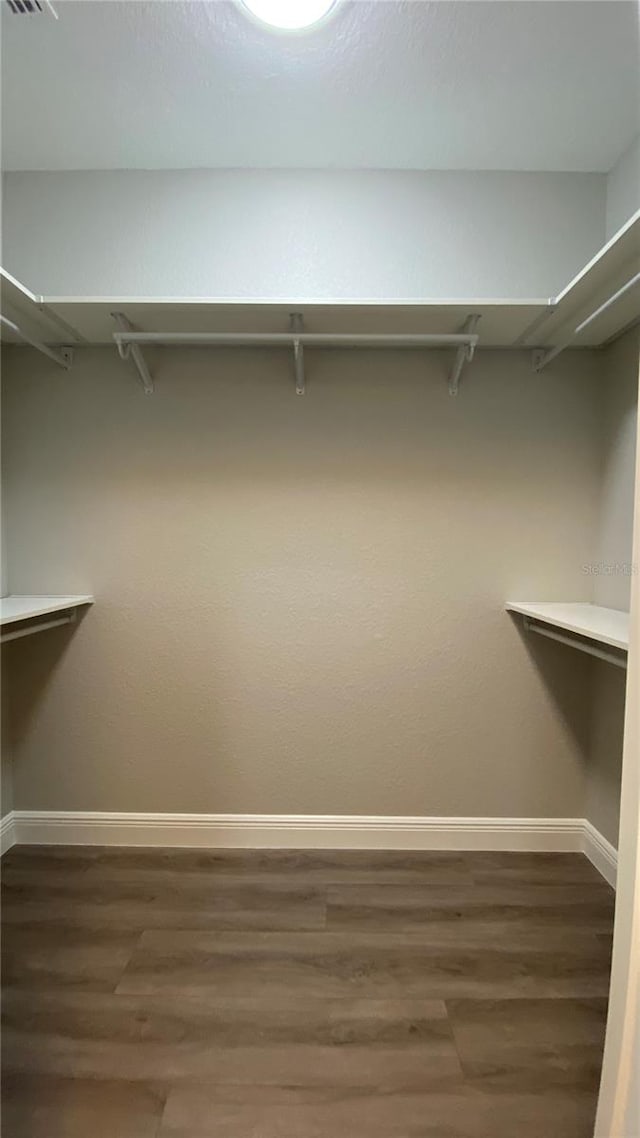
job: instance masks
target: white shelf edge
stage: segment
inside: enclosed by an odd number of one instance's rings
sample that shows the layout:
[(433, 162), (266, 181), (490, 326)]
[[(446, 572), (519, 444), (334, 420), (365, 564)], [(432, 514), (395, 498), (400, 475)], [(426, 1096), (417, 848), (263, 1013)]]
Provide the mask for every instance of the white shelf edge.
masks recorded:
[[(0, 626), (4, 627), (14, 623), (93, 604), (95, 598), (91, 595), (64, 595), (60, 596), (24, 595), (17, 595), (13, 594), (6, 597), (0, 598)], [(8, 607), (6, 602), (12, 602)], [(5, 606), (10, 610), (5, 612)]]
[(627, 651), (629, 644), (629, 613), (591, 604), (587, 602), (507, 602), (504, 609), (513, 612), (623, 651)]
[(555, 299), (554, 303), (559, 304), (588, 274), (602, 259), (640, 219), (640, 209), (637, 209), (631, 216), (596, 253), (591, 259), (570, 281)]
[(365, 307), (439, 307), (443, 308), (498, 307), (547, 307), (555, 303), (554, 299), (549, 297), (519, 298), (495, 298), (491, 297), (453, 298), (413, 297), (404, 298), (366, 297), (345, 298), (287, 297), (264, 298), (260, 297), (149, 296), (145, 295), (129, 296), (72, 296), (50, 295), (42, 298), (44, 304), (51, 306), (59, 305), (138, 305), (153, 306), (157, 305), (194, 306), (198, 305), (227, 307), (244, 306), (270, 306)]
[(42, 301), (42, 297), (37, 296), (21, 282), (5, 269), (0, 266), (0, 278), (3, 278), (21, 294), (27, 301), (35, 306), (39, 306)]

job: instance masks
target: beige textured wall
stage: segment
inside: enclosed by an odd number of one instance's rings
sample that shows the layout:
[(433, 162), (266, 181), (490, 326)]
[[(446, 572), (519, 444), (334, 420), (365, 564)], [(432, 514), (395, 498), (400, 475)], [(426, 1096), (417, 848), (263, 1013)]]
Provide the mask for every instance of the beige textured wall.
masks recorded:
[[(632, 558), (632, 540), (640, 331), (635, 329), (613, 344), (603, 356), (603, 381), (600, 392), (602, 411), (602, 471), (599, 503), (597, 573), (594, 579), (594, 599), (596, 603), (623, 610), (629, 610)], [(618, 843), (626, 674), (621, 670), (603, 663), (594, 664), (594, 680), (591, 747), (588, 767), (586, 816), (615, 847)]]
[(541, 375), (533, 374), (528, 353), (479, 353), (457, 399), (448, 397), (445, 379), (450, 353), (309, 352), (307, 397), (295, 398), (289, 354), (158, 350), (156, 395), (145, 399), (133, 374), (108, 348), (79, 351), (73, 371), (63, 374), (27, 350), (13, 349), (6, 369), (5, 450), (12, 591), (95, 592), (97, 603), (73, 634), (63, 629), (8, 645), (16, 804), (24, 809), (526, 816), (572, 816), (583, 814), (590, 661), (541, 638), (526, 638), (503, 609), (505, 598), (589, 597), (592, 583), (581, 569), (592, 558), (598, 478), (598, 357), (569, 353)]
[(591, 735), (587, 781), (587, 790), (585, 816), (614, 847), (618, 846), (625, 705), (626, 672), (606, 663), (594, 663), (593, 698), (591, 718)]
[(640, 328), (635, 328), (614, 343), (603, 355), (603, 378), (599, 393), (601, 408), (602, 440), (601, 444), (602, 466), (600, 485), (598, 519), (598, 572), (594, 579), (594, 602), (608, 607), (629, 611), (632, 561), (636, 433), (638, 394), (638, 362), (640, 351)]
[(13, 810), (14, 803), (13, 794), (12, 764), (8, 747), (3, 739), (1, 762), (0, 811), (2, 818)]

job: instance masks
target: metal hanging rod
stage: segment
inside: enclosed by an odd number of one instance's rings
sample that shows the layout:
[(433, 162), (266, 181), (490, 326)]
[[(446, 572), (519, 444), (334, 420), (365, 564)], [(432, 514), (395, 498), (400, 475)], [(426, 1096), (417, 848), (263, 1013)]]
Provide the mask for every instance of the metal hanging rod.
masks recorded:
[(585, 653), (623, 668), (627, 668), (627, 661), (626, 656), (618, 655), (600, 648), (587, 642), (564, 635), (536, 622), (530, 618), (525, 616), (524, 621), (524, 626), (527, 631), (543, 636), (560, 643), (577, 649)]
[(59, 349), (53, 348), (33, 338), (22, 330), (15, 322), (0, 314), (0, 320), (3, 326), (7, 327), (25, 343), (29, 345), (42, 354), (46, 356), (60, 366), (68, 370), (71, 366), (73, 359), (73, 349), (64, 347)]
[(153, 392), (153, 383), (142, 350), (145, 345), (235, 347), (292, 347), (296, 395), (306, 394), (304, 347), (369, 348), (456, 348), (456, 357), (449, 378), (449, 392), (457, 395), (459, 379), (464, 365), (472, 360), (479, 338), (476, 329), (480, 316), (476, 314), (469, 315), (460, 333), (343, 333), (321, 332), (313, 333), (305, 331), (303, 315), (298, 312), (290, 313), (290, 330), (282, 332), (143, 332), (135, 331), (124, 313), (112, 312), (117, 328), (112, 334), (120, 356), (124, 359), (131, 358), (136, 366), (147, 394)]
[(3, 632), (0, 636), (0, 643), (4, 643), (21, 638), (39, 632), (55, 628), (74, 623), (76, 620), (76, 610), (74, 609), (70, 614), (52, 620), (33, 623), (8, 632)]
[(634, 275), (611, 296), (576, 326), (571, 334), (559, 344), (546, 351), (537, 350), (533, 355), (533, 369), (538, 373), (570, 345), (576, 337), (605, 312), (615, 304), (628, 292), (640, 283), (640, 271)]
[(462, 345), (475, 348), (479, 340), (478, 334), (463, 333), (453, 334), (393, 333), (315, 333), (291, 331), (285, 332), (263, 332), (257, 333), (235, 332), (141, 332), (119, 331), (112, 333), (117, 346), (156, 344), (161, 345), (210, 346), (293, 346), (297, 343), (302, 346), (331, 347), (408, 347), (457, 347)]

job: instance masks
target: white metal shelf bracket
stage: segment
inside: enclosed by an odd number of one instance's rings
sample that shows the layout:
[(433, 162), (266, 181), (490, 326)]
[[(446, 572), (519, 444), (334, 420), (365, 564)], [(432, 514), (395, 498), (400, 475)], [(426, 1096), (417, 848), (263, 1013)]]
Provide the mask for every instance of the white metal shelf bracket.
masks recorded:
[[(465, 365), (473, 360), (477, 338), (457, 347), (453, 366), (449, 376), (449, 393), (452, 397), (458, 394), (460, 378)], [(480, 314), (470, 314), (463, 325), (462, 334), (473, 335), (480, 319)]]
[(54, 348), (33, 338), (22, 330), (18, 324), (1, 314), (0, 319), (1, 323), (17, 336), (19, 339), (50, 359), (61, 367), (67, 370), (71, 367), (73, 360), (73, 349), (66, 347), (58, 348)]
[[(145, 395), (154, 394), (154, 383), (143, 354), (142, 350), (138, 344), (125, 342), (116, 337), (117, 350), (122, 360), (132, 359), (142, 382)], [(114, 312), (111, 314), (116, 324), (119, 332), (131, 332), (133, 327), (123, 312)]]
[[(304, 347), (299, 338), (295, 337), (293, 341), (295, 385), (296, 395), (305, 395)], [(302, 314), (298, 313), (290, 313), (290, 327), (292, 332), (297, 333), (304, 333), (304, 322)]]
[(574, 638), (569, 635), (565, 635), (537, 622), (532, 618), (524, 616), (524, 627), (527, 632), (534, 633), (574, 648), (619, 667), (626, 668), (627, 664), (626, 656), (616, 654), (597, 647), (596, 645), (583, 640)]
[(575, 338), (587, 328), (606, 311), (613, 306), (628, 292), (640, 284), (640, 272), (637, 272), (611, 296), (601, 304), (575, 327), (572, 333), (558, 344), (548, 350), (540, 349), (535, 350), (532, 355), (532, 364), (534, 372), (539, 373), (562, 352), (571, 345)]

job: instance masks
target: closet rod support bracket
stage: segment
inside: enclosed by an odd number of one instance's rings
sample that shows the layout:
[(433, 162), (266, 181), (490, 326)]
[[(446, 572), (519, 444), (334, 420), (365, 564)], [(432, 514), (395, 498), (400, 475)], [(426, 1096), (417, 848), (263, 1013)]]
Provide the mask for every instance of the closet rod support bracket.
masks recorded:
[[(305, 382), (304, 357), (304, 347), (300, 341), (295, 337), (293, 342), (294, 356), (295, 391), (298, 396), (305, 395), (306, 391)], [(301, 313), (290, 313), (290, 330), (295, 333), (300, 333), (304, 332), (304, 321)]]
[(547, 353), (542, 349), (537, 349), (532, 352), (532, 369), (534, 373), (539, 374), (543, 369), (546, 362), (545, 357)]
[[(456, 396), (458, 392), (460, 379), (465, 363), (470, 363), (474, 357), (476, 341), (474, 340), (458, 347), (449, 377), (448, 391), (451, 396)], [(480, 314), (469, 314), (461, 330), (463, 334), (474, 334), (480, 319)]]
[(132, 325), (123, 312), (112, 312), (111, 314), (116, 324), (118, 330), (114, 335), (119, 357), (124, 360), (131, 358), (137, 370), (146, 396), (154, 393), (154, 383), (143, 353), (139, 345), (121, 340), (119, 334), (133, 331)]

